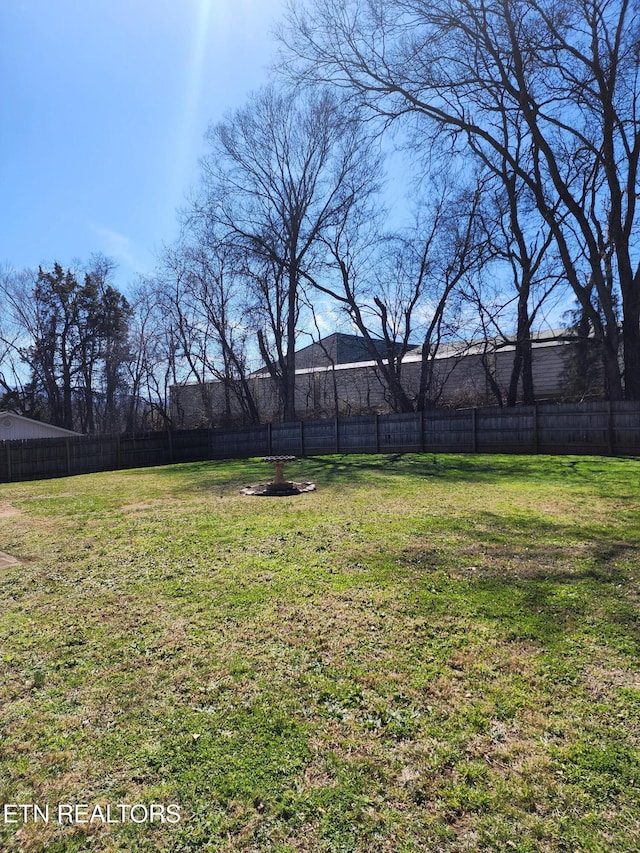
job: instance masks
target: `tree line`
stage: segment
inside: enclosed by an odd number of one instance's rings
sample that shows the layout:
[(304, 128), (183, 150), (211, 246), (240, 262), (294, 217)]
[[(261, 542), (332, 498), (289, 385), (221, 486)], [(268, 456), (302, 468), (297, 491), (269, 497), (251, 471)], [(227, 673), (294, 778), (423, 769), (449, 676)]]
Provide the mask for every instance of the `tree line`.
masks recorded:
[[(393, 411), (423, 410), (438, 404), (440, 392), (432, 365), (445, 342), (463, 339), (486, 342), (483, 363), (495, 401), (502, 406), (536, 401), (532, 345), (537, 331), (561, 324), (575, 343), (565, 377), (568, 397), (603, 396), (611, 400), (640, 400), (640, 255), (638, 251), (638, 161), (640, 154), (640, 10), (625, 0), (472, 0), (292, 0), (278, 31), (279, 49), (277, 78), (209, 129), (199, 182), (180, 217), (180, 236), (163, 251), (155, 274), (139, 282), (127, 299), (109, 284), (113, 270), (109, 260), (95, 257), (84, 270), (9, 271), (3, 276), (0, 381), (6, 403), (88, 431), (179, 425), (180, 413), (169, 409), (166, 392), (173, 382), (218, 380), (224, 390), (224, 411), (206, 413), (210, 422), (261, 421), (251, 379), (257, 369), (268, 375), (277, 391), (282, 419), (295, 418), (295, 351), (338, 326), (364, 337)], [(401, 219), (387, 203), (389, 181), (398, 179), (387, 163), (399, 152), (411, 177)], [(409, 393), (402, 381), (403, 357), (415, 343), (422, 345), (419, 390)], [(512, 345), (512, 367), (507, 381), (493, 373), (491, 350)]]

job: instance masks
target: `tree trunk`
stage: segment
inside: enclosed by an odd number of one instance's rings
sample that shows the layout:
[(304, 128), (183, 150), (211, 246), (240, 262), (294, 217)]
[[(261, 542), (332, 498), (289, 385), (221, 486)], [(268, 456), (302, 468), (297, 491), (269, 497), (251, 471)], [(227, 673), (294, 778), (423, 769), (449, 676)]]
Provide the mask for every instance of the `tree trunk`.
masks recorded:
[(296, 417), (295, 397), (296, 379), (296, 361), (295, 357), (297, 308), (298, 289), (297, 272), (293, 263), (289, 271), (289, 287), (287, 297), (288, 304), (287, 329), (287, 352), (286, 356), (284, 389), (285, 393), (283, 417), (284, 421), (294, 421)]
[(624, 344), (623, 358), (624, 362), (625, 396), (626, 400), (640, 401), (640, 281), (637, 276), (634, 284), (625, 295), (623, 303), (623, 315), (622, 332)]

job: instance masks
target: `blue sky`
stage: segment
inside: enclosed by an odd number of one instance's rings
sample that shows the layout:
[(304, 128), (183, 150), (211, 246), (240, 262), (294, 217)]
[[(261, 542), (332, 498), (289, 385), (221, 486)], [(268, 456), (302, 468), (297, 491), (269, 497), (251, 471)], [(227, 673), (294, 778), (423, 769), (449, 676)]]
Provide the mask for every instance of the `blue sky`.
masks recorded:
[(226, 111), (242, 105), (247, 93), (266, 82), (276, 46), (270, 32), (284, 10), (284, 0), (0, 0), (0, 266), (23, 267), (87, 260), (91, 253), (102, 252), (118, 262), (117, 285), (124, 290), (138, 273), (152, 272), (157, 252), (177, 235), (176, 210), (198, 178), (198, 159), (204, 150), (203, 136), (209, 123), (221, 119)]

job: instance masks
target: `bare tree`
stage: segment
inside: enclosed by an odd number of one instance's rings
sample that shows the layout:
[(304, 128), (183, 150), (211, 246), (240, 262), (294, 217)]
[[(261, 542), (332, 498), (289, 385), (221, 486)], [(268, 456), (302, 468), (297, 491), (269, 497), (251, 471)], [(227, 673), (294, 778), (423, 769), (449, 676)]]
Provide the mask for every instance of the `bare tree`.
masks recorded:
[[(640, 8), (627, 0), (497, 0), (488, 4), (467, 0), (364, 0), (318, 0), (312, 4), (294, 3), (281, 36), (289, 58), (289, 72), (297, 78), (338, 84), (357, 102), (388, 122), (411, 115), (427, 121), (421, 137), (428, 144), (446, 142), (459, 152), (481, 153), (484, 160), (505, 163), (504, 176), (512, 175), (527, 189), (554, 242), (563, 272), (601, 345), (609, 398), (640, 399), (640, 270), (637, 241), (638, 160), (640, 153), (639, 56)], [(619, 364), (621, 342), (624, 366)]]
[(33, 273), (28, 270), (17, 271), (6, 267), (0, 275), (0, 303), (2, 307), (0, 314), (0, 387), (3, 392), (1, 402), (3, 407), (34, 417), (39, 417), (41, 403), (35, 395), (26, 358), (30, 340), (29, 329), (33, 327), (35, 322), (33, 300), (29, 298), (33, 284)]
[[(376, 220), (366, 205), (361, 207), (358, 215), (326, 235), (327, 264), (321, 277), (307, 276), (314, 288), (330, 297), (337, 303), (366, 342), (393, 411), (405, 412), (430, 408), (439, 396), (434, 368), (434, 362), (440, 345), (452, 330), (450, 324), (456, 315), (454, 292), (482, 256), (482, 242), (478, 242), (477, 213), (479, 195), (477, 191), (453, 189), (448, 182), (433, 180), (413, 226), (401, 233), (378, 235)], [(417, 338), (423, 346), (418, 389), (412, 394), (403, 378), (405, 357)]]
[[(194, 226), (203, 224), (196, 219), (175, 246), (164, 252), (161, 280), (158, 284), (160, 298), (166, 309), (165, 322), (172, 324), (180, 345), (180, 358), (187, 368), (187, 377), (200, 382), (203, 408), (208, 423), (231, 423), (238, 419), (258, 423), (260, 418), (249, 380), (249, 364), (247, 352), (248, 325), (245, 320), (246, 308), (246, 279), (242, 254), (232, 245), (222, 242), (209, 230), (205, 233)], [(214, 403), (206, 383), (214, 379), (223, 390), (223, 412), (213, 411)]]
[(167, 316), (166, 307), (160, 298), (155, 281), (150, 278), (141, 278), (132, 293), (131, 300), (132, 315), (129, 334), (129, 344), (131, 356), (126, 365), (129, 392), (127, 396), (124, 424), (125, 431), (129, 433), (179, 426), (179, 418), (175, 420), (170, 410), (170, 387), (182, 378), (178, 371), (177, 362), (178, 344), (173, 324)]
[(486, 336), (492, 348), (511, 348), (513, 352), (510, 375), (503, 390), (493, 383), (493, 377), (487, 377), (500, 405), (514, 406), (520, 398), (528, 406), (535, 402), (532, 343), (534, 332), (548, 326), (548, 318), (560, 300), (566, 298), (566, 286), (554, 250), (552, 235), (528, 198), (525, 188), (518, 184), (513, 175), (492, 171), (483, 187), (479, 224), (486, 237), (485, 257), (465, 289), (465, 298), (477, 314), (481, 333)]
[(210, 150), (203, 162), (202, 189), (191, 210), (191, 220), (211, 223), (215, 231), (226, 231), (225, 241), (244, 256), (244, 272), (253, 297), (253, 309), (248, 316), (256, 325), (256, 340), (262, 358), (279, 392), (283, 419), (295, 418), (295, 353), (301, 280), (314, 266), (323, 233), (341, 219), (368, 177), (362, 171), (362, 134), (328, 91), (300, 94), (270, 87), (253, 95), (248, 104), (208, 131)]

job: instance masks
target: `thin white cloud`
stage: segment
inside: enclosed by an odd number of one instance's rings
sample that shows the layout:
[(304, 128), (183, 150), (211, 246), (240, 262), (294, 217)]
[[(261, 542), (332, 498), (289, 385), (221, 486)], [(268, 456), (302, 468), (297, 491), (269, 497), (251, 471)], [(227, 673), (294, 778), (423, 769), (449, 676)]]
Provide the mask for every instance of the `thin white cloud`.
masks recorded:
[(132, 240), (128, 237), (110, 228), (103, 226), (94, 226), (94, 230), (103, 243), (103, 250), (106, 255), (123, 264), (134, 269), (138, 267), (138, 262), (136, 258), (135, 246)]

